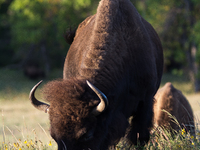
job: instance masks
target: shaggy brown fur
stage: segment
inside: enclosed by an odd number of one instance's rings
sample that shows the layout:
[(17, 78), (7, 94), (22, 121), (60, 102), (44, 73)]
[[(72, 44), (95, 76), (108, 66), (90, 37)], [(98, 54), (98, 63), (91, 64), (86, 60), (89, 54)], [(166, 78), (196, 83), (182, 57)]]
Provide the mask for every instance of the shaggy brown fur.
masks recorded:
[(162, 111), (164, 110), (168, 112), (177, 119), (177, 120), (181, 126), (181, 128), (185, 128), (185, 126), (187, 130), (185, 131), (190, 131), (192, 135), (195, 135), (195, 127), (194, 123), (193, 112), (191, 107), (188, 101), (185, 97), (180, 91), (173, 87), (173, 85), (169, 82), (165, 84), (165, 86), (158, 90), (155, 96), (154, 113), (154, 123), (159, 126), (162, 126), (166, 128), (171, 128), (178, 131), (180, 130), (180, 128), (176, 123), (175, 124), (173, 119), (168, 116), (170, 115)]
[[(59, 146), (59, 138), (61, 138), (66, 142), (65, 138), (70, 139), (67, 143), (68, 147), (72, 149), (80, 149), (89, 147), (93, 150), (99, 149), (100, 145), (99, 141), (101, 141), (100, 137), (106, 132), (107, 125), (105, 124), (106, 120), (104, 115), (102, 115), (102, 122), (97, 121), (97, 118), (91, 114), (92, 109), (99, 103), (97, 96), (93, 96), (94, 92), (90, 88), (83, 83), (86, 81), (77, 80), (74, 79), (70, 80), (58, 80), (50, 82), (45, 85), (43, 89), (44, 98), (51, 104), (49, 111), (51, 126), (51, 134), (53, 138), (57, 141)], [(101, 149), (105, 149), (106, 144), (110, 144), (112, 145), (120, 140), (118, 137), (124, 136), (128, 123), (127, 119), (120, 113), (114, 114), (113, 124), (109, 126), (109, 132), (107, 136), (107, 141), (105, 145), (101, 145)], [(90, 136), (94, 137), (89, 144), (84, 141), (91, 138)], [(94, 133), (95, 128), (101, 132)], [(73, 146), (78, 144), (79, 148)], [(98, 127), (95, 126), (99, 122)]]
[[(88, 116), (91, 106), (89, 106), (95, 103), (92, 100), (89, 94), (87, 97), (85, 84), (78, 80), (57, 80), (59, 81), (54, 81), (47, 83), (43, 89), (45, 98), (51, 105), (49, 115), (50, 113), (50, 121), (54, 124), (50, 124), (54, 127), (53, 128), (60, 130), (64, 132), (56, 132), (57, 136), (67, 136), (65, 135), (76, 136), (68, 133), (76, 133), (70, 127), (76, 126), (76, 125), (80, 124), (81, 120), (82, 119)], [(58, 120), (58, 122), (55, 123), (55, 120)], [(64, 135), (57, 135), (59, 134), (66, 134)], [(61, 120), (63, 121), (61, 123), (60, 120)], [(64, 129), (67, 128), (67, 130)]]
[[(67, 148), (67, 150), (107, 150), (110, 146), (114, 147), (123, 135), (129, 130), (127, 137), (131, 144), (137, 144), (138, 140), (143, 146), (149, 139), (149, 130), (152, 125), (152, 116), (153, 98), (160, 84), (163, 68), (163, 56), (161, 43), (158, 36), (152, 26), (142, 18), (129, 0), (101, 0), (98, 7), (96, 14), (87, 18), (79, 26), (73, 39), (65, 61), (63, 73), (63, 80), (50, 82), (44, 88), (45, 99), (50, 102), (50, 106), (49, 110), (51, 127), (51, 134), (57, 143), (59, 150)], [(90, 112), (99, 104), (99, 99), (86, 83), (86, 79), (89, 81), (108, 97), (109, 104), (107, 109), (97, 116)], [(129, 127), (128, 120), (130, 116), (134, 116)]]

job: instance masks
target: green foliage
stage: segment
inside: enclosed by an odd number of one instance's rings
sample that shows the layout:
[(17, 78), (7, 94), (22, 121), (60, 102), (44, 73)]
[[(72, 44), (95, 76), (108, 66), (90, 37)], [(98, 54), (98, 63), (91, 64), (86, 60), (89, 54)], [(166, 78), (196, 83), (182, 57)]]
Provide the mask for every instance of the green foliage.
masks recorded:
[(8, 64), (10, 61), (10, 56), (13, 55), (14, 55), (10, 45), (10, 39), (11, 41), (10, 32), (10, 26), (8, 18), (9, 18), (8, 14), (7, 13), (9, 4), (10, 4), (12, 0), (0, 0), (0, 54), (1, 52), (0, 59), (0, 66), (4, 66)]
[(0, 7), (1, 9), (1, 4), (5, 2), (5, 0), (0, 0)]
[(51, 0), (23, 0), (25, 1), (18, 0), (14, 0), (10, 6), (9, 12), (10, 16), (11, 31), (12, 37), (12, 46), (16, 54), (18, 54), (18, 58), (24, 59), (27, 55), (30, 49), (31, 49), (31, 45), (34, 45), (34, 53), (38, 52), (41, 53), (41, 47), (44, 46), (47, 50), (49, 58), (50, 56), (51, 63), (53, 67), (59, 67), (63, 66), (64, 58), (66, 54), (69, 47), (66, 43), (64, 37), (65, 31), (71, 27), (73, 28), (77, 27), (80, 22), (90, 14), (89, 7), (93, 2), (90, 0), (55, 0), (57, 1)]
[(46, 5), (37, 0), (26, 0), (22, 1), (18, 0), (16, 0), (11, 4), (10, 8), (11, 18), (12, 30), (12, 34), (14, 39), (13, 42), (20, 45), (25, 43), (28, 44), (34, 43), (39, 44), (42, 39), (46, 38), (45, 36), (47, 33), (50, 26), (50, 22), (48, 23), (46, 22), (52, 19), (50, 15), (49, 5), (48, 4)]

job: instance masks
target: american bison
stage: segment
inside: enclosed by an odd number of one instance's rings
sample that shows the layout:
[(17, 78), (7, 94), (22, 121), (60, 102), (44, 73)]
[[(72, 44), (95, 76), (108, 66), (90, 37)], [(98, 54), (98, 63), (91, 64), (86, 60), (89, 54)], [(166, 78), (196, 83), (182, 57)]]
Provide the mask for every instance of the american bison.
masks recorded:
[[(151, 25), (140, 16), (136, 9), (129, 0), (101, 0), (97, 9), (97, 13), (85, 19), (79, 26), (73, 39), (65, 61), (63, 72), (63, 79), (50, 82), (43, 89), (46, 101), (51, 104), (44, 103), (36, 99), (34, 95), (35, 91), (41, 82), (34, 86), (30, 93), (30, 100), (35, 107), (49, 113), (50, 119), (50, 129), (51, 135), (57, 143), (59, 150), (65, 149), (70, 150), (107, 150), (110, 146), (114, 147), (117, 144), (121, 137), (125, 136), (126, 131), (129, 131), (127, 137), (132, 144), (137, 144), (138, 140), (142, 145), (149, 141), (149, 130), (152, 125), (153, 107), (153, 98), (156, 92), (159, 87), (163, 70), (163, 53), (161, 43), (157, 34)], [(129, 126), (128, 118), (134, 116)]]
[[(183, 129), (188, 129), (185, 131), (190, 131), (192, 135), (195, 135), (195, 129), (193, 113), (192, 109), (188, 101), (182, 93), (182, 92), (176, 89), (172, 84), (173, 83), (168, 82), (162, 88), (158, 90), (155, 96), (155, 101), (153, 109), (154, 109), (154, 122), (157, 126), (161, 126), (167, 128), (171, 130), (172, 129), (178, 131), (182, 128)], [(179, 122), (177, 123), (172, 117), (171, 119), (170, 115), (174, 117)], [(179, 126), (180, 124), (180, 128)]]

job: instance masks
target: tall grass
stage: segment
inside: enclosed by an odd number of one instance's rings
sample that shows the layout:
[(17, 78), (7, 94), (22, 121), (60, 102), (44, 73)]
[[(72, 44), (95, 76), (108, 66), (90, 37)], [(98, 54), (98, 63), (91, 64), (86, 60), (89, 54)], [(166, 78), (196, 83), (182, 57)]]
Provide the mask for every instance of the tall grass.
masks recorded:
[(48, 115), (33, 108), (29, 102), (29, 101), (20, 100), (16, 105), (16, 101), (12, 102), (6, 102), (0, 103), (4, 106), (0, 105), (1, 110), (0, 127), (0, 150), (9, 149), (7, 150), (16, 149), (51, 149), (55, 149), (56, 145), (53, 140), (49, 134), (48, 127), (49, 129), (49, 124)]
[[(3, 150), (11, 150), (16, 149), (20, 150), (24, 149), (33, 150), (37, 149), (40, 150), (47, 150), (45, 149), (51, 150), (56, 149), (56, 145), (54, 141), (50, 138), (44, 129), (41, 130), (44, 130), (44, 134), (46, 134), (46, 139), (48, 136), (49, 142), (47, 143), (45, 142), (39, 138), (37, 134), (35, 129), (32, 129), (31, 131), (27, 128), (22, 128), (16, 127), (17, 129), (21, 134), (21, 138), (17, 138), (11, 129), (10, 130), (7, 126), (3, 126), (3, 139), (1, 143), (0, 141), (0, 149)], [(9, 138), (7, 140), (6, 130), (9, 131), (12, 136), (12, 137), (14, 140), (14, 142), (10, 142), (13, 140), (8, 140)]]
[[(57, 149), (57, 145), (51, 137), (48, 130), (49, 128), (49, 122), (48, 115), (35, 109), (30, 103), (28, 99), (28, 95), (30, 90), (40, 79), (33, 81), (29, 80), (28, 78), (24, 77), (23, 73), (19, 70), (0, 69), (0, 131), (0, 150), (37, 150), (35, 149), (42, 150), (48, 149), (53, 150)], [(183, 128), (179, 131), (174, 139), (167, 129), (158, 128), (159, 132), (153, 132), (151, 135), (150, 141), (142, 148), (138, 146), (132, 147), (130, 149), (150, 149), (154, 150), (169, 149), (200, 149), (200, 133), (197, 127), (197, 133), (196, 138), (191, 136), (188, 132), (183, 134)], [(191, 103), (192, 107), (194, 108), (195, 112), (199, 113), (199, 100), (200, 94), (194, 94), (193, 90), (192, 85), (187, 78), (183, 77), (179, 77), (170, 75), (163, 75), (163, 81), (161, 86), (165, 84), (165, 82), (172, 82), (176, 88), (181, 89)], [(58, 71), (53, 71), (47, 79), (44, 79), (44, 82), (48, 82), (50, 80), (62, 77), (62, 70), (56, 70)], [(130, 146), (126, 141), (127, 140), (122, 140), (118, 145), (116, 149), (124, 150), (129, 149)], [(36, 97), (40, 99), (42, 98), (39, 87), (36, 93)], [(199, 122), (197, 118), (196, 121), (197, 126)]]
[(147, 149), (167, 149), (171, 150), (180, 149), (188, 150), (195, 149), (200, 149), (200, 143), (198, 126), (196, 126), (196, 135), (194, 135), (190, 134), (190, 131), (187, 131), (186, 127), (184, 127), (182, 128), (176, 118), (166, 111), (164, 109), (163, 111), (168, 114), (172, 121), (173, 122), (179, 127), (179, 129), (178, 131), (170, 128), (170, 127), (168, 128), (157, 126), (153, 129), (151, 133), (151, 137), (150, 141), (146, 146)]
[(139, 150), (137, 149), (144, 150), (199, 150), (200, 148), (200, 140), (199, 131), (196, 136), (196, 137), (185, 132), (185, 130), (183, 129), (178, 132), (174, 131), (176, 134), (174, 135), (167, 129), (161, 127), (157, 127), (155, 130), (158, 132), (154, 132), (151, 134), (149, 142), (143, 147), (140, 147), (140, 145), (131, 147), (127, 141), (125, 140), (121, 141), (118, 145), (116, 149), (117, 150), (130, 150), (128, 149), (135, 150)]
[(122, 139), (120, 143), (117, 146), (116, 150), (130, 150), (128, 149), (135, 150), (139, 150), (137, 149), (144, 150), (199, 150), (200, 148), (200, 132), (197, 124), (196, 129), (196, 135), (192, 135), (186, 128), (181, 128), (181, 126), (175, 117), (165, 111), (167, 113), (174, 123), (175, 123), (179, 126), (179, 130), (178, 131), (170, 128), (167, 128), (158, 126), (154, 125), (156, 126), (151, 130), (150, 140), (149, 141), (144, 147), (140, 147), (140, 145), (134, 146), (130, 146), (126, 139)]

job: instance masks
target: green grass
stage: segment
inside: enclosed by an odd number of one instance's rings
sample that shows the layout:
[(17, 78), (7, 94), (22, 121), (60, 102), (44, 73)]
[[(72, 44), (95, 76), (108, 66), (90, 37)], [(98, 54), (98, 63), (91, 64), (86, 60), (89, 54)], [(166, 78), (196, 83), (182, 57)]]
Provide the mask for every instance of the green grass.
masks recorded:
[(180, 90), (185, 94), (194, 94), (194, 91), (193, 84), (192, 84), (187, 76), (178, 76), (170, 74), (164, 74), (162, 78), (161, 87), (167, 82), (171, 82), (174, 86), (176, 88)]
[[(21, 149), (19, 148), (28, 149), (56, 149), (56, 144), (49, 134), (49, 122), (48, 115), (34, 108), (31, 104), (28, 97), (29, 93), (31, 89), (40, 79), (32, 81), (25, 77), (24, 76), (21, 70), (0, 69), (0, 115), (1, 113), (0, 122), (0, 150), (6, 149)], [(50, 74), (49, 78), (45, 79), (44, 83), (48, 81), (53, 79), (62, 77), (62, 71), (60, 70), (56, 71)], [(41, 99), (40, 86), (38, 92), (36, 92), (36, 96)]]
[[(23, 72), (20, 70), (1, 69), (0, 70), (0, 101), (6, 100), (7, 101), (15, 101), (15, 100), (19, 101), (20, 99), (23, 100), (27, 99), (27, 95), (29, 94), (30, 90), (36, 83), (40, 81), (40, 79), (34, 80), (29, 80), (28, 78), (24, 77)], [(62, 71), (60, 70), (54, 70), (56, 71), (52, 71), (52, 72), (47, 79), (44, 79), (44, 83), (50, 80), (58, 78), (62, 78)]]
[[(19, 70), (0, 69), (0, 150), (8, 149), (9, 150), (14, 149), (18, 150), (23, 149), (42, 149), (40, 150), (48, 149), (53, 150), (57, 149), (57, 145), (51, 137), (49, 133), (49, 122), (48, 115), (34, 108), (30, 103), (28, 97), (30, 90), (40, 79), (32, 81), (25, 77), (24, 77), (23, 73)], [(150, 141), (143, 149), (185, 149), (182, 147), (186, 147), (186, 149), (200, 149), (199, 136), (199, 131), (197, 131), (197, 139), (193, 139), (190, 135), (184, 134), (184, 137), (181, 132), (177, 135), (176, 140), (172, 139), (171, 135), (163, 129), (160, 134), (152, 134)], [(199, 123), (198, 118), (199, 120), (200, 106), (200, 94), (195, 94), (191, 83), (186, 77), (182, 77), (166, 74), (163, 77), (161, 87), (167, 82), (172, 82), (175, 87), (180, 90), (185, 94), (191, 105), (193, 109), (194, 113), (196, 117), (196, 123)], [(62, 70), (56, 70), (51, 73), (47, 79), (44, 79), (44, 83), (57, 78), (62, 78)], [(124, 150), (128, 149), (128, 145), (125, 140), (120, 142), (117, 149)], [(42, 98), (40, 91), (41, 86), (36, 92), (36, 96), (40, 99)], [(131, 148), (134, 149), (139, 149), (137, 148)]]

